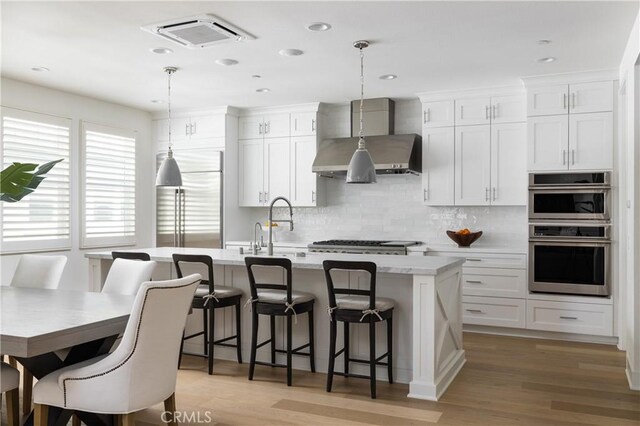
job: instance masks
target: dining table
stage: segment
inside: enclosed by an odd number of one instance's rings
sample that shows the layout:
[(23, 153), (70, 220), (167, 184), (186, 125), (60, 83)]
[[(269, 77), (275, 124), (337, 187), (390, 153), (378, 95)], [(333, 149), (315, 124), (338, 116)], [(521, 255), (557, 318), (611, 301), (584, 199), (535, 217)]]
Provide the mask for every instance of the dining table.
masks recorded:
[[(0, 354), (14, 358), (37, 379), (61, 368), (109, 353), (118, 337), (125, 329), (135, 296), (92, 292), (0, 286)], [(49, 425), (65, 425), (74, 413), (84, 424), (110, 426), (114, 424), (113, 416), (79, 412), (51, 406), (49, 413)], [(33, 424), (33, 413), (29, 413), (23, 424), (28, 425)]]

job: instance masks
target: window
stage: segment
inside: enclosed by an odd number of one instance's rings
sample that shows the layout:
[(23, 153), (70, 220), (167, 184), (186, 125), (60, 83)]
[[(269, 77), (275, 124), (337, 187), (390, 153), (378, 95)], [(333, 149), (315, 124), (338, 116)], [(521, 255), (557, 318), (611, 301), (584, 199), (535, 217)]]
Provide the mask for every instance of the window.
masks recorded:
[(69, 177), (70, 165), (69, 159), (70, 145), (70, 119), (35, 113), (3, 107), (1, 111), (2, 131), (1, 162), (4, 168), (14, 162), (42, 164), (53, 160), (64, 159), (49, 172), (44, 180), (33, 193), (14, 203), (0, 202), (2, 222), (0, 229), (3, 253), (59, 249), (67, 249), (71, 247), (70, 228), (70, 181)]
[(135, 245), (135, 231), (136, 175), (135, 168), (136, 146), (135, 132), (102, 126), (84, 122), (82, 126), (83, 152), (83, 188), (82, 225), (81, 247), (89, 247), (127, 245)]

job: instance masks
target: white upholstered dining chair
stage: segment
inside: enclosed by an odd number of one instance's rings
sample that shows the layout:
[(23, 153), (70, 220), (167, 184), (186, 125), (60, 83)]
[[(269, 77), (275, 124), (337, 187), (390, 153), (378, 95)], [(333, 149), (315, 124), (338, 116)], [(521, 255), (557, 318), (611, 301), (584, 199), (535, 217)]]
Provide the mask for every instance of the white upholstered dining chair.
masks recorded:
[[(57, 289), (67, 261), (67, 257), (59, 255), (44, 255), (24, 254), (20, 259), (10, 285), (13, 287), (22, 287), (46, 289)], [(33, 376), (25, 368), (23, 371), (23, 413), (26, 414), (31, 411), (31, 392), (33, 385)], [(16, 363), (15, 359), (10, 358), (11, 365), (15, 367)]]
[(121, 343), (113, 353), (60, 369), (42, 378), (34, 387), (35, 426), (47, 425), (48, 406), (52, 406), (93, 413), (120, 415), (123, 426), (133, 425), (135, 412), (164, 401), (166, 411), (175, 412), (175, 390), (180, 343), (188, 312), (196, 289), (201, 279), (200, 275), (194, 274), (177, 280), (145, 282), (139, 287)]
[(113, 261), (102, 289), (102, 293), (111, 293), (135, 295), (142, 283), (151, 279), (151, 276), (157, 264), (155, 261), (143, 261), (118, 258)]
[(0, 362), (0, 392), (6, 395), (7, 417), (8, 424), (11, 426), (18, 426), (20, 417), (18, 407), (18, 403), (19, 397), (18, 393), (20, 376), (19, 371), (15, 368), (3, 362)]

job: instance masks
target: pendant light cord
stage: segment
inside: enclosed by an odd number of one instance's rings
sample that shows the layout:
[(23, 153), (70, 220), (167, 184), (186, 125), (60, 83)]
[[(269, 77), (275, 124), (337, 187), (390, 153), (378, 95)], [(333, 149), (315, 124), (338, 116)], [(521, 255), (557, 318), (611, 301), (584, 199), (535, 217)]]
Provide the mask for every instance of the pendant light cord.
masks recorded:
[(364, 56), (363, 49), (364, 48), (360, 47), (360, 87), (361, 85), (359, 116), (359, 134), (358, 149), (365, 149), (365, 144), (363, 132), (363, 111), (364, 89)]
[(171, 107), (171, 76), (173, 72), (172, 70), (167, 70), (168, 78), (168, 133), (169, 137), (168, 144), (168, 150), (170, 154), (172, 150), (172, 130)]

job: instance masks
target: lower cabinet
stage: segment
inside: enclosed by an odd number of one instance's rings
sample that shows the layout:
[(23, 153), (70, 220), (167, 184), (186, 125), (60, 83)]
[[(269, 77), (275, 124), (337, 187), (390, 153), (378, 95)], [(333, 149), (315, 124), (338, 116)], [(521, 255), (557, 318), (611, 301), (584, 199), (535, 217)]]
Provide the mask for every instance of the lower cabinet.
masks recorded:
[(485, 297), (463, 296), (463, 323), (469, 324), (517, 328), (525, 328), (526, 324), (526, 300), (522, 299), (499, 298), (493, 297)]
[(527, 328), (537, 330), (584, 334), (607, 336), (613, 336), (613, 305), (579, 303), (561, 302), (541, 300), (527, 300)]

